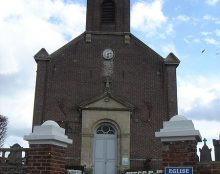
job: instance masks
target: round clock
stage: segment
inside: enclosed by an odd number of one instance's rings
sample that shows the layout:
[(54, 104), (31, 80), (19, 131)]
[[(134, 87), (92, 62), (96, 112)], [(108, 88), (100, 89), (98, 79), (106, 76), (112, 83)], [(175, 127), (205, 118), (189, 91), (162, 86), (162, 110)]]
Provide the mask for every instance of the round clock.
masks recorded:
[(105, 49), (102, 54), (103, 58), (107, 60), (109, 60), (113, 58), (114, 56), (114, 52), (110, 49)]

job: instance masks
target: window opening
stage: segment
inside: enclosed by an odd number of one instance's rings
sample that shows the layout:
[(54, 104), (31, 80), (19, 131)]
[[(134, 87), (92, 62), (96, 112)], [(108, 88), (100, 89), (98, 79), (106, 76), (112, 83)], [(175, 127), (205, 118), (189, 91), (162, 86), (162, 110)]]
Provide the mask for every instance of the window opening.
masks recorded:
[(114, 23), (115, 21), (115, 2), (114, 4), (113, 0), (104, 0), (104, 2), (102, 4), (102, 15), (101, 22), (104, 23)]
[(104, 125), (99, 126), (97, 130), (96, 129), (96, 134), (113, 134), (114, 135), (115, 134), (115, 130), (112, 126), (108, 124), (104, 124)]

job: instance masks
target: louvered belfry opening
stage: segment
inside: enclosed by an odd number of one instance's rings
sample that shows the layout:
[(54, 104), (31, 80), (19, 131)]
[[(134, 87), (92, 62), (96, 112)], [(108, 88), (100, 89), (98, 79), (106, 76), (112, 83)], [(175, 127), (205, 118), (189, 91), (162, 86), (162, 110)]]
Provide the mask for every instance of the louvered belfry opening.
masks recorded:
[(104, 0), (103, 4), (102, 2), (101, 11), (102, 9), (101, 23), (106, 24), (111, 24), (115, 23), (115, 4), (113, 0)]

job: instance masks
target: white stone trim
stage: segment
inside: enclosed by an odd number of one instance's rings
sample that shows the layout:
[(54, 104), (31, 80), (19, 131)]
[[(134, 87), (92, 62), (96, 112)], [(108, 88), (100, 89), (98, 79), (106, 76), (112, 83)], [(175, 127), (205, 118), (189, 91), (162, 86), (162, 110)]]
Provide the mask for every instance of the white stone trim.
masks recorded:
[(24, 140), (29, 141), (29, 144), (50, 144), (65, 147), (67, 147), (68, 144), (72, 144), (72, 140), (68, 138), (65, 134), (65, 129), (61, 128), (56, 122), (49, 120), (48, 120), (40, 126), (34, 126), (33, 133), (32, 133), (29, 135), (24, 136)]
[(170, 121), (166, 121), (163, 123), (163, 127), (159, 132), (155, 132), (155, 137), (161, 138), (161, 141), (165, 142), (166, 141), (177, 141), (192, 140), (201, 141), (202, 138), (201, 137), (199, 130), (195, 130), (192, 120), (187, 120), (185, 117), (177, 115), (170, 119)]

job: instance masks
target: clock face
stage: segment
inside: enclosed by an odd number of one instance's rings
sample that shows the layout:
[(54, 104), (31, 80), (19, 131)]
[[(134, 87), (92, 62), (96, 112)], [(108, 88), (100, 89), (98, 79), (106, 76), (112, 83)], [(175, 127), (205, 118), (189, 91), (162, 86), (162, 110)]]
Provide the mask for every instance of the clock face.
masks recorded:
[(113, 58), (114, 56), (114, 52), (110, 49), (105, 49), (102, 54), (103, 58), (109, 60)]

